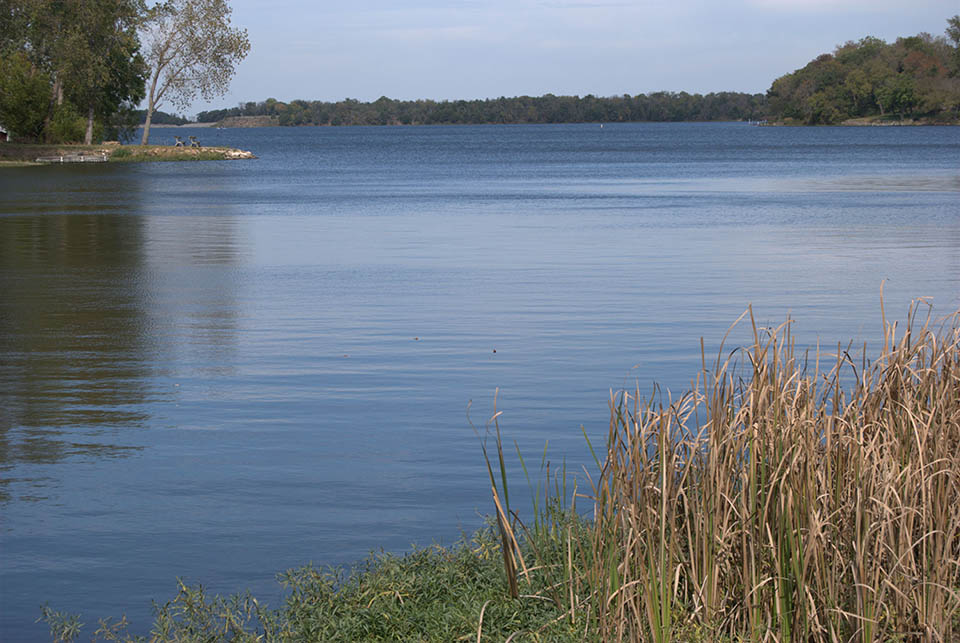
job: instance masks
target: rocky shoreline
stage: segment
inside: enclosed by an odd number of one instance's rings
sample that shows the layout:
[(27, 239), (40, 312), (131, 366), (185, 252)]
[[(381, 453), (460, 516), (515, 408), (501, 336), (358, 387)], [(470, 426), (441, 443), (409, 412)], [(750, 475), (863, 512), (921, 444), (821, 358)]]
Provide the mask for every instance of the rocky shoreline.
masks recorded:
[(115, 142), (109, 142), (99, 145), (42, 145), (7, 143), (0, 144), (0, 167), (17, 167), (58, 163), (87, 162), (95, 160), (101, 162), (151, 162), (174, 161), (237, 160), (253, 159), (258, 158), (250, 151), (226, 147), (193, 147), (121, 145)]

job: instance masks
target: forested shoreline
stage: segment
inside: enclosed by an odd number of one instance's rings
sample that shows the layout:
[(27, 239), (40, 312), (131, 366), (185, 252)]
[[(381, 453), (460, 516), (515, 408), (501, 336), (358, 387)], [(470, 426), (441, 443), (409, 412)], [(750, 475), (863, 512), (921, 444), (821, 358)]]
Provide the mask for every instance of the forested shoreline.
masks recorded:
[(838, 46), (833, 53), (819, 56), (801, 69), (778, 78), (767, 93), (769, 116), (772, 120), (809, 125), (841, 123), (850, 119), (867, 118), (924, 120), (928, 122), (956, 122), (960, 117), (960, 15), (947, 20), (946, 36), (935, 37), (925, 33), (910, 37), (899, 38), (893, 43), (870, 37)]
[(244, 103), (232, 108), (203, 111), (197, 115), (197, 122), (216, 123), (239, 117), (268, 117), (281, 126), (303, 126), (532, 123), (730, 121), (768, 121), (800, 125), (835, 124), (859, 120), (960, 123), (960, 16), (949, 17), (945, 36), (934, 37), (927, 33), (898, 38), (893, 44), (870, 36), (838, 46), (833, 53), (822, 54), (800, 69), (776, 79), (766, 93), (719, 92), (715, 93), (660, 92), (605, 97), (544, 95), (465, 100), (398, 100), (383, 96), (371, 103), (349, 98), (338, 102), (298, 99), (286, 103), (269, 97), (266, 101)]
[[(199, 16), (197, 0), (173, 0), (150, 7), (138, 0), (107, 0), (95, 4), (76, 0), (26, 0), (14, 3), (0, 1), (0, 123), (17, 141), (63, 143), (131, 137), (138, 122), (145, 125), (141, 143), (148, 143), (150, 123), (180, 125), (189, 123), (186, 117), (158, 111), (164, 101), (183, 110), (197, 97), (209, 99), (225, 93), (235, 66), (250, 50), (245, 31), (230, 28), (230, 9), (224, 0), (211, 0)], [(848, 42), (775, 80), (766, 93), (718, 92), (705, 94), (665, 91), (608, 97), (541, 95), (462, 100), (398, 100), (383, 96), (373, 102), (308, 100), (245, 102), (233, 108), (203, 111), (196, 116), (199, 123), (218, 123), (235, 117), (260, 117), (255, 125), (308, 126), (445, 124), (760, 121), (804, 125), (876, 122), (960, 123), (960, 14), (948, 19), (944, 37), (922, 33), (888, 43), (872, 36)], [(216, 39), (188, 36), (197, 20), (208, 23)], [(188, 55), (190, 64), (172, 57)], [(146, 98), (146, 109), (135, 109)]]
[(277, 119), (280, 126), (317, 125), (393, 125), (438, 124), (535, 123), (670, 121), (716, 121), (759, 120), (765, 117), (766, 99), (765, 95), (730, 92), (699, 94), (657, 92), (633, 96), (627, 95), (611, 97), (546, 95), (537, 97), (525, 96), (506, 98), (442, 101), (426, 100), (404, 101), (382, 97), (373, 102), (362, 102), (351, 98), (336, 102), (297, 100), (286, 103), (271, 98), (261, 102), (249, 102), (234, 108), (199, 112), (197, 122), (218, 122), (231, 117), (269, 116)]

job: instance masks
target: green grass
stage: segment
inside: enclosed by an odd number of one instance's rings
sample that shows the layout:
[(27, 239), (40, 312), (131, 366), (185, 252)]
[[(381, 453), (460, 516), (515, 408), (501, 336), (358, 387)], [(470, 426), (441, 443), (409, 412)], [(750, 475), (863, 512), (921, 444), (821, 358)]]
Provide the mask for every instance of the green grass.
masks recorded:
[[(511, 507), (499, 412), (495, 412), (480, 443), (487, 464), (495, 516), (488, 528), (450, 548), (418, 549), (404, 556), (377, 554), (353, 572), (299, 568), (281, 576), (289, 594), (285, 604), (270, 611), (247, 594), (226, 599), (181, 585), (177, 597), (158, 608), (149, 641), (355, 641), (500, 641), (805, 642), (955, 641), (960, 633), (960, 324), (956, 315), (937, 326), (922, 303), (911, 308), (905, 327), (885, 321), (877, 358), (841, 344), (826, 352), (796, 354), (790, 321), (775, 330), (758, 330), (750, 313), (754, 343), (710, 358), (705, 354), (691, 390), (677, 398), (641, 397), (637, 389), (611, 395), (607, 449), (597, 457), (597, 471), (578, 482), (544, 462), (541, 479), (532, 488), (534, 513), (524, 523)], [(46, 610), (53, 637), (71, 641), (79, 631), (78, 618)], [(95, 635), (102, 640), (129, 640), (122, 624), (101, 623)], [(577, 501), (592, 514), (579, 517)]]
[(224, 160), (224, 151), (202, 150), (198, 152), (188, 151), (181, 152), (176, 149), (166, 148), (161, 148), (163, 154), (157, 154), (158, 150), (144, 149), (139, 146), (126, 146), (115, 149), (110, 155), (109, 162), (168, 162)]
[[(175, 598), (158, 607), (149, 637), (144, 640), (128, 634), (125, 621), (101, 621), (91, 634), (93, 640), (134, 641), (254, 641), (260, 636), (272, 641), (459, 641), (496, 641), (505, 641), (513, 634), (513, 641), (583, 641), (584, 631), (570, 626), (552, 601), (531, 594), (512, 599), (504, 591), (506, 580), (498, 549), (499, 536), (489, 527), (450, 547), (421, 548), (402, 556), (378, 552), (354, 570), (322, 569), (308, 566), (288, 571), (278, 577), (287, 590), (286, 603), (272, 610), (247, 594), (227, 598), (209, 595), (202, 587), (181, 585)], [(67, 641), (82, 638), (83, 629), (77, 617), (46, 609), (43, 617), (51, 627), (52, 639)]]
[(76, 144), (54, 145), (3, 143), (0, 147), (0, 167), (19, 167), (38, 164), (34, 162), (37, 157), (81, 154), (86, 153), (92, 156), (104, 153), (109, 154), (109, 162), (162, 162), (203, 161), (224, 160), (228, 148), (176, 148), (172, 146), (162, 146), (150, 145), (146, 146), (132, 145), (117, 146), (113, 145), (88, 146)]
[(4, 161), (0, 160), (0, 168), (8, 167), (26, 167), (37, 166), (41, 165), (40, 163), (24, 161)]

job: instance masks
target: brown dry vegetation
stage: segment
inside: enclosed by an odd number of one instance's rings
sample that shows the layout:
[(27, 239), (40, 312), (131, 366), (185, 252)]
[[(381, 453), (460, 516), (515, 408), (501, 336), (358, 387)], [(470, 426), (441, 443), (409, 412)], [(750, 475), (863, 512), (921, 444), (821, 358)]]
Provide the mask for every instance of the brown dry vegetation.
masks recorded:
[[(599, 475), (581, 496), (595, 504), (591, 522), (571, 521), (556, 493), (537, 492), (535, 519), (522, 548), (514, 532), (522, 528), (501, 501), (506, 480), (491, 473), (511, 591), (523, 593), (526, 579), (552, 573), (549, 595), (586, 637), (612, 641), (956, 641), (960, 580), (960, 328), (955, 317), (935, 328), (922, 302), (911, 309), (906, 329), (885, 321), (882, 352), (874, 361), (839, 344), (835, 352), (797, 355), (789, 322), (774, 330), (754, 330), (754, 345), (704, 363), (692, 391), (674, 400), (642, 402), (639, 390), (613, 395), (606, 457)], [(567, 552), (560, 562), (530, 554), (528, 543), (552, 542)]]

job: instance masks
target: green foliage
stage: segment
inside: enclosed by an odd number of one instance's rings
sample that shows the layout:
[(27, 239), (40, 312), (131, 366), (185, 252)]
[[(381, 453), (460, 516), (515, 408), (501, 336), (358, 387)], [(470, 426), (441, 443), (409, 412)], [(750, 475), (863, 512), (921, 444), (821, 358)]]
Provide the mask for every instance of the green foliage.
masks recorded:
[(47, 131), (47, 141), (55, 144), (66, 143), (79, 143), (84, 140), (86, 124), (86, 120), (70, 102), (64, 102), (63, 104), (55, 108), (54, 114)]
[(201, 150), (197, 151), (188, 149), (180, 152), (175, 151), (156, 154), (152, 146), (124, 146), (112, 152), (110, 156), (110, 162), (180, 162), (225, 160), (223, 150)]
[(348, 99), (334, 103), (329, 102), (297, 100), (285, 103), (270, 99), (261, 103), (247, 102), (235, 108), (200, 112), (197, 117), (198, 122), (215, 122), (234, 116), (276, 116), (283, 126), (315, 125), (462, 124), (511, 123), (633, 122), (644, 121), (719, 121), (758, 120), (764, 117), (766, 100), (764, 96), (730, 92), (699, 94), (659, 92), (646, 95), (603, 97), (556, 96), (552, 94), (536, 97), (526, 96), (480, 100), (436, 101), (429, 100), (403, 101), (382, 97), (371, 103)]
[(165, 641), (219, 641), (252, 642), (260, 640), (257, 635), (263, 633), (276, 640), (277, 627), (275, 621), (275, 615), (261, 605), (249, 592), (227, 598), (209, 596), (201, 586), (189, 587), (178, 579), (178, 593), (175, 598), (161, 606), (155, 605), (156, 616), (152, 632), (152, 640)]
[[(183, 125), (190, 122), (188, 118), (158, 110), (152, 114), (151, 124), (178, 125)], [(138, 124), (143, 124), (146, 118), (147, 110), (143, 109), (134, 111)]]
[(95, 2), (64, 2), (64, 22), (56, 41), (59, 57), (57, 69), (58, 78), (63, 82), (65, 93), (85, 114), (107, 116), (115, 114), (124, 102), (138, 102), (143, 98), (146, 69), (143, 59), (139, 52), (140, 44), (136, 30), (144, 9), (138, 0), (99, 0)]
[(125, 142), (131, 141), (134, 137), (137, 129), (141, 122), (138, 111), (134, 109), (134, 104), (129, 102), (124, 102), (106, 121), (103, 134), (103, 139)]
[(869, 117), (924, 118), (932, 120), (954, 120), (960, 117), (960, 47), (960, 16), (948, 20), (947, 37), (933, 37), (928, 34), (899, 38), (893, 45), (869, 36), (837, 47), (833, 54), (823, 54), (801, 69), (777, 79), (767, 93), (770, 118), (783, 121), (795, 121), (807, 124), (834, 124), (848, 119)]
[(960, 75), (960, 15), (956, 15), (948, 19), (948, 26), (946, 32), (947, 37), (953, 46), (953, 50), (951, 58), (951, 75), (955, 77)]
[[(530, 592), (513, 600), (503, 592), (505, 580), (499, 549), (499, 537), (488, 527), (450, 547), (421, 548), (403, 556), (384, 553), (374, 554), (356, 570), (322, 569), (308, 566), (287, 571), (278, 577), (287, 591), (284, 604), (272, 610), (247, 593), (226, 597), (211, 595), (201, 586), (188, 586), (178, 580), (178, 594), (167, 603), (154, 605), (155, 616), (149, 641), (317, 641), (350, 643), (354, 641), (437, 641), (475, 640), (479, 632), (483, 641), (503, 641), (515, 633), (513, 641), (580, 641), (596, 639), (579, 628), (572, 627), (546, 592), (545, 582), (554, 576), (535, 572), (524, 586)], [(64, 615), (45, 609), (42, 619), (47, 621), (56, 640), (74, 641), (82, 626), (76, 616)], [(123, 619), (117, 622), (101, 620), (94, 640), (127, 642), (141, 640), (127, 632), (129, 624)], [(537, 545), (544, 556), (559, 563), (562, 552), (545, 541)], [(531, 555), (533, 544), (527, 544), (527, 555)]]
[[(0, 122), (13, 129), (19, 137), (34, 141), (56, 142), (75, 139), (63, 116), (54, 125), (59, 109), (71, 102), (86, 119), (84, 135), (89, 141), (105, 132), (119, 133), (125, 120), (120, 113), (143, 98), (146, 69), (139, 53), (140, 44), (136, 29), (146, 8), (143, 0), (21, 0), (14, 2), (0, 0), (0, 53), (6, 61), (15, 60), (14, 74), (0, 73), (0, 102), (5, 104), (0, 110)], [(23, 125), (21, 114), (29, 114), (29, 127)], [(22, 87), (22, 78), (29, 78), (29, 92)]]
[(44, 119), (48, 105), (50, 80), (49, 76), (33, 68), (26, 55), (20, 51), (0, 57), (0, 123), (10, 132), (12, 137), (32, 141), (41, 139), (43, 135)]
[(47, 606), (41, 607), (41, 616), (36, 622), (46, 622), (50, 630), (51, 639), (56, 643), (71, 643), (78, 638), (83, 627), (78, 615), (58, 612), (53, 610)]
[(284, 608), (285, 622), (281, 631), (284, 639), (333, 641), (386, 640), (453, 641), (475, 636), (480, 629), (485, 640), (502, 641), (515, 632), (522, 633), (513, 640), (581, 641), (583, 636), (556, 618), (562, 614), (552, 601), (533, 592), (513, 600), (504, 590), (506, 582), (499, 552), (499, 537), (488, 529), (449, 549), (436, 547), (420, 549), (402, 557), (385, 554), (373, 555), (363, 568), (348, 575), (338, 570), (321, 571), (308, 566), (283, 575), (283, 582), (292, 591)]

